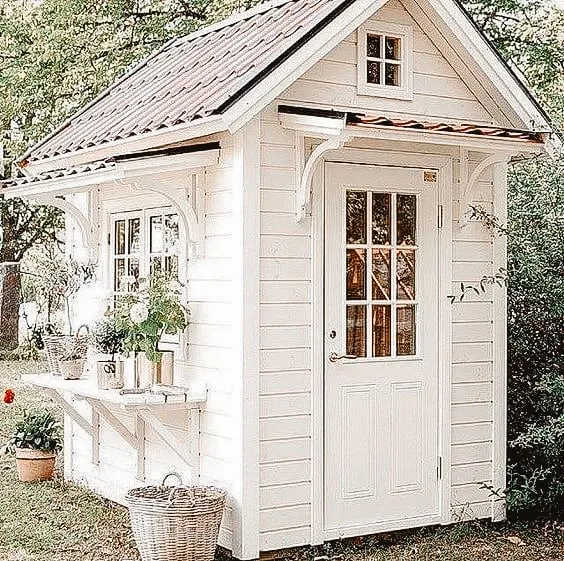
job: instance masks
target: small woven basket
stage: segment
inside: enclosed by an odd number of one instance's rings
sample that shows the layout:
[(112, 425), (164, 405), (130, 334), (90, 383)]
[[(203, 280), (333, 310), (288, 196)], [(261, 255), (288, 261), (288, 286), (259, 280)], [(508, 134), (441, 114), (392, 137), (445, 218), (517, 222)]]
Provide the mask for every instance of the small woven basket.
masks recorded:
[[(60, 357), (72, 348), (74, 353), (85, 358), (87, 353), (89, 328), (85, 323), (77, 329), (76, 335), (44, 335), (43, 339), (47, 356), (49, 369), (52, 375), (57, 376), (61, 376), (61, 370), (59, 362)], [(85, 334), (80, 333), (84, 330)]]
[(213, 561), (216, 549), (218, 536), (226, 499), (226, 492), (216, 487), (204, 486), (165, 486), (166, 481), (170, 475), (179, 475), (170, 473), (160, 486), (150, 486), (131, 490), (125, 495), (130, 514), (133, 533), (143, 561)]

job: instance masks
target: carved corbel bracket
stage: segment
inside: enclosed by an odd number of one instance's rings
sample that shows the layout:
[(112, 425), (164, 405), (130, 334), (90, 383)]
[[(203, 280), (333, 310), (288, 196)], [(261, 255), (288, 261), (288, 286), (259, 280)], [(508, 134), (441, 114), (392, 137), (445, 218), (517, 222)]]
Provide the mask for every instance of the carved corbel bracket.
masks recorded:
[(485, 171), (491, 167), (500, 164), (506, 164), (511, 160), (512, 154), (504, 153), (497, 153), (489, 156), (480, 161), (470, 175), (469, 171), (468, 154), (468, 149), (462, 148), (460, 152), (460, 195), (459, 224), (461, 228), (468, 224), (468, 220), (467, 211), (472, 201), (472, 197), (475, 187)]
[[(338, 136), (332, 136), (326, 139), (313, 150), (305, 163), (303, 156), (298, 163), (298, 187), (296, 193), (296, 218), (297, 222), (301, 222), (311, 213), (312, 183), (313, 177), (320, 163), (327, 152), (340, 149), (351, 137), (347, 134), (342, 134)], [(297, 141), (302, 145), (298, 148), (303, 150), (303, 136), (299, 135)]]
[(98, 225), (92, 221), (89, 217), (85, 215), (81, 209), (68, 200), (60, 196), (52, 196), (47, 194), (43, 194), (34, 198), (37, 203), (53, 206), (61, 210), (72, 217), (79, 227), (83, 244), (89, 251), (90, 257), (93, 262), (97, 262), (99, 255)]
[(135, 191), (147, 191), (159, 194), (170, 202), (179, 216), (183, 229), (186, 234), (188, 247), (188, 255), (194, 257), (199, 257), (203, 256), (204, 250), (204, 235), (202, 225), (198, 219), (196, 212), (193, 206), (192, 201), (176, 188), (171, 186), (155, 184), (151, 185), (140, 184), (134, 181), (119, 182), (128, 185)]

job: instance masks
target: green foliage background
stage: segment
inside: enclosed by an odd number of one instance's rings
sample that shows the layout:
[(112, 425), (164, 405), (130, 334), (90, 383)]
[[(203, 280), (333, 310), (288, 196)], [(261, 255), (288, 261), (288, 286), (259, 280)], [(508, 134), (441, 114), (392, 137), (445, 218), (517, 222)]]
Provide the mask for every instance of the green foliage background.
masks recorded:
[[(562, 518), (564, 511), (564, 374), (563, 369), (564, 343), (564, 157), (554, 160), (534, 160), (514, 166), (510, 174), (508, 241), (509, 246), (508, 325), (509, 408), (508, 431), (509, 488), (507, 492), (510, 515), (517, 517), (545, 517)], [(506, 58), (523, 73), (527, 83), (553, 119), (555, 128), (561, 130), (564, 119), (564, 12), (545, 0), (485, 0), (465, 2), (466, 6)]]

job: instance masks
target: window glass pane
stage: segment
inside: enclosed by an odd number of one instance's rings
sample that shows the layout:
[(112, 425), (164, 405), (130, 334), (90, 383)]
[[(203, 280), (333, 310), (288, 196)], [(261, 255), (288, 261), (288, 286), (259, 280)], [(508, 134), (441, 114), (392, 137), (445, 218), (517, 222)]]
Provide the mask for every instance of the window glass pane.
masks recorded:
[(158, 253), (163, 251), (163, 225), (162, 216), (150, 216), (150, 253)]
[(415, 300), (415, 293), (415, 251), (411, 250), (399, 250), (397, 253), (397, 300)]
[(138, 290), (139, 286), (139, 259), (135, 258), (130, 258), (128, 266), (128, 275), (132, 281), (129, 286), (129, 290), (134, 291)]
[(385, 85), (392, 86), (400, 86), (400, 67), (398, 64), (390, 63), (386, 63), (385, 68)]
[(117, 255), (121, 255), (125, 254), (125, 220), (119, 220), (115, 222), (114, 243), (114, 253)]
[(164, 234), (165, 242), (165, 251), (169, 253), (178, 253), (179, 247), (179, 220), (177, 214), (170, 214), (165, 216)]
[(153, 256), (150, 259), (150, 273), (151, 275), (156, 274), (160, 274), (162, 271), (162, 258)]
[(366, 357), (366, 306), (347, 306), (347, 314), (346, 353), (352, 355), (359, 357)]
[(385, 42), (385, 58), (389, 60), (395, 60), (399, 61), (401, 58), (401, 40), (398, 38), (386, 37)]
[(178, 256), (174, 255), (170, 255), (165, 257), (165, 272), (168, 278), (174, 279), (178, 279)]
[(115, 260), (114, 279), (114, 291), (118, 291), (122, 290), (122, 286), (125, 273), (125, 259), (121, 258)]
[(398, 245), (416, 245), (416, 195), (397, 195), (397, 241)]
[(373, 58), (382, 58), (381, 47), (382, 37), (379, 35), (367, 35), (367, 56)]
[(366, 244), (366, 224), (367, 192), (347, 191), (346, 197), (347, 201), (347, 215), (346, 219), (347, 225), (347, 243), (352, 244)]
[(397, 349), (396, 351), (398, 356), (411, 356), (416, 354), (416, 313), (414, 305), (403, 305), (397, 307)]
[(128, 253), (138, 253), (140, 250), (140, 218), (135, 218), (133, 219), (129, 219), (128, 223), (129, 227), (128, 240)]
[(382, 73), (381, 69), (382, 63), (374, 61), (369, 60), (367, 63), (367, 82), (373, 84), (381, 84), (381, 75)]
[(347, 300), (366, 300), (366, 250), (348, 249), (347, 252)]
[(372, 271), (372, 298), (375, 300), (390, 300), (391, 260), (389, 250), (378, 249), (373, 250)]
[(373, 349), (372, 353), (374, 357), (391, 356), (391, 306), (387, 305), (374, 305), (372, 310), (373, 338)]
[(374, 244), (381, 245), (389, 245), (391, 242), (391, 220), (390, 216), (391, 204), (391, 194), (372, 193), (372, 240)]

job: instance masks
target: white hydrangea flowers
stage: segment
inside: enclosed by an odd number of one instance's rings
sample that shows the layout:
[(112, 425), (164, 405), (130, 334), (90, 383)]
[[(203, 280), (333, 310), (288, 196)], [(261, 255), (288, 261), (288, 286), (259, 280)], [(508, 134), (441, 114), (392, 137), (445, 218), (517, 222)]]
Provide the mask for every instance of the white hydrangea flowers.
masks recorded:
[(140, 302), (133, 305), (130, 310), (130, 318), (133, 323), (137, 325), (141, 324), (143, 322), (148, 318), (149, 312), (147, 305), (142, 302)]

